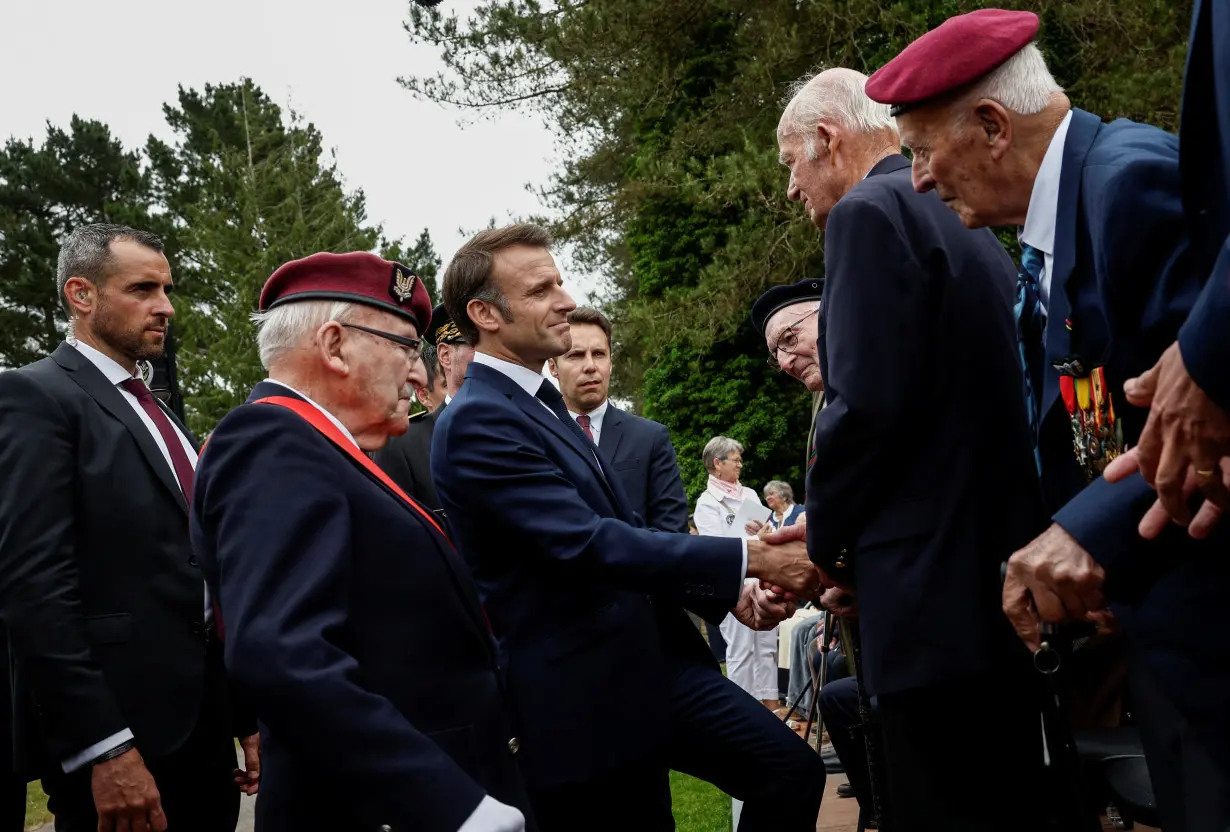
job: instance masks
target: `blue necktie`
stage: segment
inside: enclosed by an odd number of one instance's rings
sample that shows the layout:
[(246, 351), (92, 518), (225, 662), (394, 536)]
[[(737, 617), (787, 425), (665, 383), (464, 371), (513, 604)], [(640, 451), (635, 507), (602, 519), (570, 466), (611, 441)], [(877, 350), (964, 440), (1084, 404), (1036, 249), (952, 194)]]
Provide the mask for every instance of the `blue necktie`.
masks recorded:
[(1039, 281), (1044, 261), (1042, 252), (1026, 244), (1022, 244), (1021, 269), (1019, 273), (1014, 309), (1020, 358), (1023, 374), (1023, 389), (1030, 431), (1031, 442), (1037, 468), (1041, 473), (1041, 464), (1038, 442), (1042, 386), (1043, 340), (1046, 318), (1039, 296)]

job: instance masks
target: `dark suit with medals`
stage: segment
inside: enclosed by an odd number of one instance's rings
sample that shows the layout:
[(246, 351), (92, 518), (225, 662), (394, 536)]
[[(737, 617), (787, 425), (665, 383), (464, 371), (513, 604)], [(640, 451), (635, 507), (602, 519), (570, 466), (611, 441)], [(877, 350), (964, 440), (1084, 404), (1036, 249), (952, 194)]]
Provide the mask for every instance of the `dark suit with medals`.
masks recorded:
[(253, 402), (279, 397), (313, 407), (284, 385), (262, 381), (248, 400), (221, 421), (200, 464), (191, 533), (206, 573), (217, 591), (228, 629), (226, 660), (236, 687), (258, 714), (263, 742), (263, 771), (256, 826), (265, 830), (413, 830), (456, 832), (486, 796), (529, 812), (515, 758), (519, 743), (508, 721), (494, 645), (466, 566), (427, 510), (402, 496), (300, 415), (279, 404)]
[[(807, 533), (810, 555), (836, 579), (857, 585), (863, 668), (866, 689), (878, 699), (893, 821), (909, 828), (959, 828), (1013, 804), (1011, 828), (1032, 828), (1030, 814), (1039, 809), (1035, 787), (1042, 757), (1037, 700), (1029, 694), (1036, 679), (1025, 650), (1000, 611), (1000, 564), (1038, 532), (1043, 519), (1024, 409), (1011, 301), (1016, 269), (990, 230), (968, 230), (934, 193), (919, 195), (913, 190), (909, 160), (894, 154), (882, 161), (835, 205), (825, 229), (826, 280), (819, 324), (819, 360), (825, 383), (825, 406), (816, 414), (815, 461), (806, 478)], [(944, 796), (947, 783), (980, 770), (991, 759), (997, 767), (997, 788), (961, 795), (959, 811)]]
[[(1224, 627), (1224, 600), (1230, 592), (1230, 529), (1224, 522), (1208, 541), (1193, 541), (1181, 527), (1171, 526), (1154, 542), (1138, 535), (1137, 523), (1157, 496), (1138, 475), (1113, 486), (1098, 475), (1113, 451), (1135, 444), (1148, 413), (1125, 403), (1122, 382), (1149, 370), (1175, 338), (1209, 281), (1208, 258), (1193, 250), (1181, 198), (1179, 147), (1176, 137), (1157, 128), (1120, 120), (1105, 125), (1093, 114), (1074, 109), (1064, 148), (1056, 229), (1054, 266), (1045, 334), (1045, 377), (1039, 447), (1043, 479), (1056, 521), (1106, 570), (1105, 594), (1127, 639), (1129, 689), (1166, 828), (1221, 829), (1225, 826), (1185, 826), (1178, 813), (1188, 795), (1206, 795), (1188, 803), (1189, 811), (1224, 821), (1230, 817), (1230, 741), (1225, 714), (1230, 707), (1230, 644), (1220, 634)], [(1093, 462), (1091, 449), (1109, 438), (1112, 452)]]
[[(59, 829), (96, 829), (88, 763), (65, 775), (61, 764), (128, 729), (158, 786), (167, 816), (176, 829), (232, 830), (240, 797), (231, 777), (236, 755), (220, 646), (212, 628), (206, 626), (204, 578), (188, 537), (188, 506), (175, 473), (147, 427), (116, 385), (83, 353), (65, 343), (51, 357), (0, 375), (0, 526), (0, 604), (15, 665), (15, 741), (19, 770), (43, 779)], [(164, 407), (164, 416), (191, 442), (189, 431)]]
[(447, 405), (443, 401), (434, 411), (417, 414), (410, 418), (407, 433), (391, 438), (384, 448), (376, 452), (373, 458), (406, 493), (434, 512), (440, 513), (442, 507), (430, 474), (430, 450), (435, 424)]
[[(785, 828), (789, 818), (816, 816), (824, 790), (825, 772), (819, 757), (762, 704), (725, 680), (702, 637), (680, 605), (656, 599), (653, 605), (661, 636), (676, 670), (666, 696), (672, 708), (672, 745), (677, 749), (671, 767), (716, 784), (726, 792), (745, 795), (740, 819), (741, 829)], [(659, 423), (626, 412), (608, 403), (597, 442), (632, 506), (650, 529), (687, 533), (688, 503), (668, 429)], [(730, 609), (724, 605), (695, 601), (688, 608), (707, 620), (714, 631)]]

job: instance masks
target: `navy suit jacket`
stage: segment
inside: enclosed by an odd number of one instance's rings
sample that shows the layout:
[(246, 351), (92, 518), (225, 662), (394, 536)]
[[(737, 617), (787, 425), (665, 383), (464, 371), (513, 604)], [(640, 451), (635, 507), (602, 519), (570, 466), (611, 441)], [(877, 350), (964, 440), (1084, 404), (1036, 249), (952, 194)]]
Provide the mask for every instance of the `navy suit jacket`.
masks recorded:
[[(456, 832), (486, 794), (528, 811), (515, 761), (494, 646), (465, 565), (442, 534), (298, 415), (281, 406), (249, 404), (235, 409), (219, 423), (198, 466), (191, 526), (192, 542), (221, 607), (226, 626), (225, 659), (235, 684), (261, 721), (263, 768), (257, 826), (274, 830), (395, 828)], [(294, 395), (281, 385), (261, 382), (248, 400)]]
[(1175, 339), (1208, 280), (1208, 270), (1193, 268), (1195, 257), (1182, 207), (1177, 137), (1154, 127), (1121, 120), (1106, 125), (1093, 115), (1075, 109), (1064, 148), (1046, 341), (1047, 371), (1040, 445), (1044, 482), (1058, 522), (1106, 569), (1105, 591), (1140, 660), (1153, 667), (1155, 677), (1184, 703), (1224, 703), (1230, 691), (1230, 642), (1212, 635), (1221, 631), (1222, 606), (1230, 587), (1230, 559), (1223, 557), (1230, 535), (1224, 523), (1208, 542), (1193, 541), (1181, 527), (1171, 526), (1154, 542), (1138, 535), (1138, 522), (1157, 496), (1139, 475), (1113, 485), (1100, 478), (1086, 485), (1076, 466), (1067, 411), (1058, 393), (1058, 373), (1048, 365), (1066, 355), (1080, 355), (1088, 366), (1103, 364), (1127, 444), (1135, 444), (1148, 413), (1126, 403), (1122, 382), (1149, 369)]
[(1226, 3), (1197, 0), (1186, 69), (1180, 135), (1183, 205), (1193, 238), (1194, 268), (1208, 280), (1178, 339), (1185, 364), (1192, 377), (1215, 402), (1230, 413), (1230, 286), (1230, 9)]
[(410, 419), (407, 432), (400, 436), (392, 437), (387, 444), (373, 455), (374, 460), (402, 490), (433, 512), (438, 520), (441, 514), (441, 506), (431, 477), (429, 460), (431, 443), (435, 423), (447, 404), (442, 402), (435, 410)]
[(833, 208), (825, 234), (826, 282), (820, 320), (819, 360), (826, 383), (826, 405), (816, 416), (815, 462), (808, 473), (806, 495), (809, 554), (826, 569), (839, 557), (853, 560), (860, 605), (865, 683), (872, 694), (891, 693), (989, 669), (1002, 660), (1022, 659), (1023, 649), (1001, 612), (1000, 564), (1038, 531), (1044, 518), (1028, 435), (1012, 308), (1016, 271), (992, 231), (967, 229), (934, 193), (919, 195), (912, 188), (909, 160), (896, 154), (882, 161)]
[[(688, 503), (676, 456), (667, 427), (654, 421), (626, 412), (608, 403), (598, 444), (622, 486), (632, 508), (649, 528), (669, 532), (688, 533)], [(664, 639), (672, 653), (716, 667), (715, 659), (699, 631), (677, 605), (662, 603), (654, 607)], [(729, 611), (729, 607), (697, 598), (689, 603), (689, 608), (714, 626), (719, 625)]]
[[(701, 598), (733, 607), (741, 589), (741, 544), (736, 540), (654, 532), (638, 526), (638, 519), (622, 487), (604, 453), (579, 436), (510, 378), (485, 365), (471, 362), (465, 383), (437, 423), (431, 455), (433, 477), (463, 554), (472, 571), (499, 645), (522, 748), (520, 763), (531, 788), (595, 779), (605, 772), (646, 756), (666, 744), (670, 710), (662, 695), (669, 689), (672, 671), (649, 597), (679, 607)], [(594, 714), (601, 714), (602, 731), (590, 730)]]

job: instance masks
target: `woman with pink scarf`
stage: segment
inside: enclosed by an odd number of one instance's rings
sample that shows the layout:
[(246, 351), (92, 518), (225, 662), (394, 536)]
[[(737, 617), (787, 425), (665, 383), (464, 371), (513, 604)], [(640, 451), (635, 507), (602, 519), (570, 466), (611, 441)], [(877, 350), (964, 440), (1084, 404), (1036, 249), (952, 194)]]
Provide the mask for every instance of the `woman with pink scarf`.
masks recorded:
[[(745, 502), (749, 501), (764, 510), (758, 513), (766, 520), (770, 513), (762, 504), (756, 491), (740, 484), (743, 446), (735, 440), (719, 435), (708, 442), (703, 452), (703, 462), (709, 474), (707, 488), (698, 499), (694, 516), (699, 535), (751, 538), (755, 536), (753, 526), (740, 524), (743, 528), (735, 528), (736, 518)], [(771, 709), (779, 708), (778, 660), (778, 629), (760, 632), (752, 630), (728, 614), (719, 628), (726, 643), (726, 668), (728, 678)]]

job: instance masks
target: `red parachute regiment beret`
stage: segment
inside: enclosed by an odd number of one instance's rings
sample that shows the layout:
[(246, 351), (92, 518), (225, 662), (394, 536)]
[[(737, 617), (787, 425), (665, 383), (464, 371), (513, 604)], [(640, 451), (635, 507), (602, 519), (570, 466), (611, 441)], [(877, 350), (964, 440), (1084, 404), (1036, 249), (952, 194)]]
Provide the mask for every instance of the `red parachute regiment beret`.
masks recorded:
[(363, 304), (390, 312), (414, 323), (420, 335), (428, 327), (432, 313), (431, 300), (423, 282), (406, 267), (366, 252), (354, 252), (341, 254), (322, 252), (283, 264), (269, 278), (261, 291), (258, 309), (263, 312), (289, 302), (305, 300), (330, 300)]
[(896, 116), (923, 101), (957, 89), (982, 77), (1001, 65), (1017, 52), (1032, 42), (1039, 28), (1039, 17), (1031, 12), (984, 9), (953, 17), (912, 42), (899, 54), (870, 76), (865, 86), (866, 95), (876, 102), (892, 105), (892, 115)]

